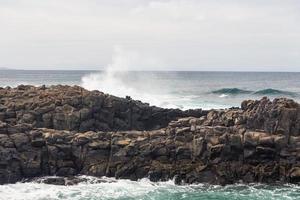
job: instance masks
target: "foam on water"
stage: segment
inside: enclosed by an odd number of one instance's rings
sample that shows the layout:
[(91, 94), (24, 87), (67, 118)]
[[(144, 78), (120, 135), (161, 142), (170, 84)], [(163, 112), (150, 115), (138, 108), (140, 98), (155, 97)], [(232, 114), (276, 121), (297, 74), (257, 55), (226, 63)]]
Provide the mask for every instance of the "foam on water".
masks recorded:
[(48, 185), (35, 182), (25, 183), (19, 183), (0, 186), (0, 199), (3, 200), (62, 200), (60, 199), (69, 200), (128, 200), (132, 199), (145, 200), (194, 200), (198, 199), (205, 200), (209, 199), (222, 200), (275, 200), (295, 200), (300, 198), (300, 187), (295, 185), (288, 185), (274, 186), (258, 184), (246, 185), (240, 184), (224, 186), (217, 186), (201, 184), (197, 185), (189, 185), (181, 186), (175, 185), (173, 181), (161, 182), (155, 183), (151, 182), (147, 179), (143, 179), (138, 181), (122, 180), (116, 180), (112, 178), (100, 178), (104, 181), (100, 183), (95, 183), (96, 178), (84, 176), (83, 178), (87, 178), (89, 181), (73, 186), (64, 186)]
[[(91, 90), (99, 90), (117, 96), (122, 97), (129, 96), (134, 99), (149, 103), (151, 105), (167, 108), (192, 109), (196, 108), (211, 109), (228, 108), (234, 106), (239, 106), (242, 100), (247, 99), (258, 99), (265, 95), (271, 98), (282, 97), (289, 97), (298, 98), (299, 87), (297, 84), (297, 78), (298, 74), (294, 77), (289, 74), (280, 75), (271, 73), (267, 74), (256, 74), (250, 73), (246, 74), (230, 73), (190, 72), (144, 72), (140, 73), (132, 71), (133, 67), (138, 66), (142, 68), (147, 63), (157, 66), (158, 64), (149, 62), (148, 57), (141, 56), (135, 52), (125, 51), (121, 48), (116, 48), (115, 53), (112, 57), (111, 63), (106, 67), (105, 71), (94, 72), (82, 77), (81, 84), (84, 88)], [(287, 91), (283, 89), (290, 85), (295, 84), (294, 91)], [(272, 78), (269, 84), (264, 80)]]
[[(168, 87), (170, 80), (164, 81), (165, 77), (158, 78), (157, 73), (148, 72), (140, 73), (131, 71), (133, 66), (139, 66), (149, 63), (149, 59), (142, 58), (135, 52), (124, 51), (123, 49), (119, 47), (115, 49), (115, 53), (112, 57), (111, 63), (106, 67), (105, 71), (94, 72), (86, 75), (81, 78), (81, 86), (89, 90), (99, 90), (106, 93), (120, 97), (124, 97), (129, 96), (133, 99), (149, 103), (151, 105), (167, 108), (177, 108), (185, 110), (198, 108), (207, 109), (211, 109), (228, 108), (230, 105), (203, 98), (201, 95), (190, 94), (186, 93), (184, 89), (182, 94), (180, 94), (180, 90), (175, 85), (172, 87)], [(179, 73), (178, 76), (171, 72), (174, 83), (176, 83), (176, 79), (183, 79)], [(161, 72), (165, 75), (166, 72)]]
[(228, 97), (230, 95), (224, 94), (222, 94), (218, 97), (223, 98)]

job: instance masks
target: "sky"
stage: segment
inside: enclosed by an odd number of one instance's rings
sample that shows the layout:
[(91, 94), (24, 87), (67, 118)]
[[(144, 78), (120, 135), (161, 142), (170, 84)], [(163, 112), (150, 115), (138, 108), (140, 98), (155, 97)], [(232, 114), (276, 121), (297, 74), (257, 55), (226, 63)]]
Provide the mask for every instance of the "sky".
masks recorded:
[(0, 68), (29, 69), (101, 69), (116, 63), (122, 68), (133, 70), (194, 70), (217, 71), (300, 71), (300, 0), (294, 0), (152, 0), (0, 0)]

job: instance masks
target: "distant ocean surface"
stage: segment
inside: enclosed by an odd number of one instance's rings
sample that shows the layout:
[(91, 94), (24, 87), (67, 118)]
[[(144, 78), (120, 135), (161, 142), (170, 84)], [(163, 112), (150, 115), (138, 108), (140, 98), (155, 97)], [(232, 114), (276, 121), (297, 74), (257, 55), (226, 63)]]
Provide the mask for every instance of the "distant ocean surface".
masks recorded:
[[(151, 103), (149, 104), (169, 108), (179, 108), (183, 109), (196, 108), (226, 108), (240, 105), (241, 101), (245, 99), (258, 99), (266, 95), (272, 99), (278, 97), (287, 97), (300, 101), (300, 73), (272, 73), (250, 72), (124, 72), (117, 72), (112, 70), (104, 71), (46, 71), (0, 70), (0, 87), (10, 86), (14, 87), (20, 84), (43, 85), (63, 84), (70, 85), (80, 85), (89, 90), (97, 89), (104, 92), (118, 96), (124, 97), (128, 95), (135, 99)], [(300, 186), (294, 185), (283, 185), (279, 186), (258, 184), (248, 185), (239, 184), (224, 186), (201, 185), (177, 186), (171, 180), (167, 182), (151, 183), (147, 178), (136, 182), (127, 180), (113, 180), (94, 184), (91, 177), (91, 182), (84, 183), (74, 186), (59, 186), (42, 184), (35, 182), (0, 185), (0, 200), (116, 200), (296, 200), (300, 199)]]
[(207, 109), (214, 108), (226, 108), (236, 106), (240, 106), (241, 101), (245, 99), (258, 99), (264, 96), (271, 98), (282, 97), (292, 98), (298, 101), (300, 100), (300, 73), (260, 72), (192, 72), (191, 71), (183, 72), (166, 71), (160, 72), (114, 71), (110, 70), (106, 71), (86, 71), (24, 70), (0, 70), (0, 87), (10, 86), (14, 87), (20, 84), (43, 85), (63, 84), (70, 85), (80, 85), (87, 89), (93, 90), (95, 89), (121, 97), (130, 96), (134, 99), (140, 100), (158, 106), (169, 108), (178, 108), (182, 109), (199, 108)]

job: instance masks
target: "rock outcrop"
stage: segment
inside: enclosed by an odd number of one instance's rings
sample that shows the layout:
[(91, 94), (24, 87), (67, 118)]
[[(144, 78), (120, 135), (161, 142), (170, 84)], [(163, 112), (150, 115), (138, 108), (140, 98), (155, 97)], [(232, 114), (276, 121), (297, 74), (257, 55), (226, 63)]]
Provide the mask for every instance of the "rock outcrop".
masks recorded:
[[(249, 100), (242, 102), (241, 108), (205, 111), (199, 110), (184, 111), (158, 108), (136, 101), (109, 96), (97, 91), (90, 92), (78, 87), (60, 86), (44, 87), (20, 86), (14, 89), (0, 89), (0, 183), (12, 183), (23, 179), (50, 175), (71, 176), (82, 174), (100, 177), (104, 176), (136, 180), (147, 176), (153, 181), (175, 179), (176, 183), (196, 183), (229, 184), (238, 182), (295, 183), (300, 182), (300, 105), (292, 100), (286, 99), (276, 99), (272, 101), (266, 98), (259, 100)], [(54, 179), (48, 182), (58, 182), (63, 185), (62, 179)]]
[(179, 117), (193, 116), (198, 117), (205, 115), (205, 111), (200, 110), (194, 110), (182, 111), (178, 109), (165, 109), (153, 106), (149, 106), (149, 104), (133, 100), (129, 97), (124, 98), (120, 98), (102, 93), (98, 91), (88, 91), (78, 86), (52, 86), (48, 88), (44, 86), (38, 87), (21, 85), (16, 88), (10, 88), (0, 89), (0, 120), (13, 125), (21, 123), (26, 123), (31, 124), (35, 127), (40, 128), (49, 128), (59, 130), (68, 130), (84, 132), (85, 131), (107, 131), (130, 130), (151, 130), (166, 127), (169, 122)]

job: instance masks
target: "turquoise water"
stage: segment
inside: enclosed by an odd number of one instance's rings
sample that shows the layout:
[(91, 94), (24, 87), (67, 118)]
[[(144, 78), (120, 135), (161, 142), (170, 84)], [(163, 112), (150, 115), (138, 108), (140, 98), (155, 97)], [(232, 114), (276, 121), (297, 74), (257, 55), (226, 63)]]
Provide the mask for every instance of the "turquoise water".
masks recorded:
[(103, 178), (106, 181), (102, 183), (92, 184), (95, 179), (90, 177), (90, 181), (87, 183), (81, 183), (75, 186), (60, 186), (41, 184), (33, 182), (29, 183), (20, 183), (0, 186), (0, 199), (3, 200), (58, 200), (64, 199), (65, 200), (296, 200), (300, 198), (300, 186), (293, 185), (271, 186), (259, 184), (253, 185), (235, 185), (221, 186), (201, 185), (179, 186), (175, 185), (173, 181), (154, 183), (152, 183), (146, 179), (141, 180), (137, 182), (126, 180), (118, 180)]
[(241, 101), (245, 99), (258, 99), (264, 96), (272, 98), (279, 97), (286, 97), (295, 99), (300, 102), (300, 73), (290, 73), (286, 72), (282, 73), (270, 72), (173, 72), (153, 72), (113, 71), (109, 70), (105, 71), (55, 71), (31, 70), (27, 71), (21, 70), (0, 70), (0, 86), (15, 86), (19, 84), (46, 85), (58, 84), (79, 85), (91, 90), (95, 89), (118, 96), (123, 97), (128, 95), (135, 99), (141, 100), (148, 103), (162, 107), (187, 109), (192, 108), (202, 108), (206, 109), (213, 108), (225, 108), (235, 106), (239, 106)]

